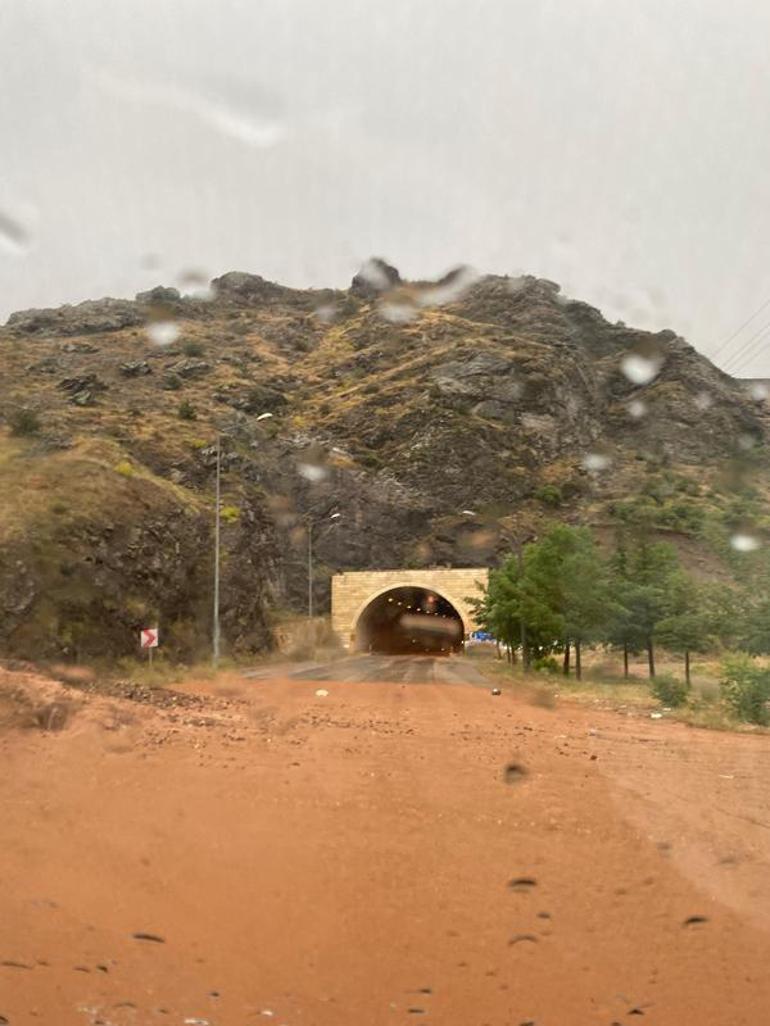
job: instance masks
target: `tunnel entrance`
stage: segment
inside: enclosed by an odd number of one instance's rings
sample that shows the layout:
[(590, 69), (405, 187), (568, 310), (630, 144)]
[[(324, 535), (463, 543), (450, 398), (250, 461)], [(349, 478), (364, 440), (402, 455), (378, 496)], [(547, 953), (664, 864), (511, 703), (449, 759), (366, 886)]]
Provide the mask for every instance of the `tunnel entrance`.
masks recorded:
[(419, 654), (448, 655), (463, 648), (464, 628), (461, 616), (450, 602), (437, 593), (425, 588), (414, 586), (405, 586), (391, 589), (374, 598), (361, 613), (356, 626), (356, 642), (358, 650), (389, 654)]

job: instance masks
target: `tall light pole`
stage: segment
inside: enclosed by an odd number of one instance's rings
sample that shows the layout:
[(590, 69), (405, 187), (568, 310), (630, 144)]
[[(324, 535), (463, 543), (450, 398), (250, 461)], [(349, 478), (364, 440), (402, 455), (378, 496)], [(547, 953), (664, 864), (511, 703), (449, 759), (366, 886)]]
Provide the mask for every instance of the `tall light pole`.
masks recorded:
[(221, 436), (218, 433), (216, 447), (216, 477), (215, 500), (214, 565), (213, 631), (212, 636), (212, 665), (217, 669), (220, 655), (220, 549), (221, 507), (220, 499), (221, 493)]
[[(308, 550), (308, 619), (312, 621), (313, 613), (313, 552), (312, 548), (313, 530), (314, 522), (309, 516), (307, 522)], [(340, 518), (341, 514), (337, 512), (329, 516), (329, 521), (335, 522)]]

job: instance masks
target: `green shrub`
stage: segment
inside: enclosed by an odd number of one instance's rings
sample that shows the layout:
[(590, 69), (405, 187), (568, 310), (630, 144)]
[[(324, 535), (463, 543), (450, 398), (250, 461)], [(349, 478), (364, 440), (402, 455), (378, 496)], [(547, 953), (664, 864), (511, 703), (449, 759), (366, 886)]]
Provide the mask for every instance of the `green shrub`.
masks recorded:
[(40, 419), (36, 412), (27, 408), (22, 408), (11, 414), (9, 418), (9, 423), (12, 434), (16, 436), (29, 436), (37, 434), (40, 431), (41, 425)]
[(531, 667), (537, 672), (551, 675), (561, 673), (561, 668), (557, 659), (551, 656), (543, 656), (534, 660)]
[(240, 511), (238, 507), (231, 505), (223, 505), (220, 510), (220, 518), (226, 523), (232, 523), (237, 521), (240, 516)]
[(770, 712), (767, 704), (770, 699), (770, 669), (762, 667), (745, 654), (725, 660), (723, 664), (720, 685), (723, 696), (738, 718), (746, 722), (767, 725), (770, 721)]
[(182, 351), (184, 355), (191, 357), (201, 357), (204, 353), (204, 346), (199, 341), (193, 340), (186, 340), (182, 345)]
[(197, 414), (195, 408), (189, 400), (183, 400), (178, 407), (178, 415), (180, 419), (192, 421), (197, 419)]
[(551, 484), (546, 484), (539, 488), (535, 492), (535, 498), (545, 505), (552, 508), (557, 508), (562, 504), (563, 498), (562, 491), (558, 486)]
[(122, 476), (127, 477), (131, 477), (135, 475), (135, 470), (132, 464), (127, 460), (123, 460), (116, 464), (114, 468), (115, 471)]
[(659, 674), (652, 680), (650, 685), (653, 695), (662, 705), (670, 707), (680, 707), (686, 702), (689, 690), (686, 682), (669, 674)]

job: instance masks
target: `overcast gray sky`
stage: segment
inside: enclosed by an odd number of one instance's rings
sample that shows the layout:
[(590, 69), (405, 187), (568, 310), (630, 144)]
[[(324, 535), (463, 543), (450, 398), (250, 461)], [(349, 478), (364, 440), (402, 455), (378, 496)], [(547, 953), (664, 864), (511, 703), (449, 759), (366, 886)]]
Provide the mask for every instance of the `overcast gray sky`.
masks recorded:
[[(159, 282), (171, 284), (183, 269), (246, 270), (295, 286), (346, 285), (364, 257), (384, 255), (407, 276), (431, 277), (462, 261), (488, 273), (529, 272), (559, 280), (567, 293), (598, 305), (608, 317), (649, 328), (672, 327), (709, 355), (770, 296), (770, 60), (770, 4), (755, 0), (248, 0), (0, 0), (0, 321), (15, 309), (132, 293)], [(741, 375), (770, 375), (770, 354), (758, 329), (770, 323), (770, 304), (728, 344), (721, 360)]]

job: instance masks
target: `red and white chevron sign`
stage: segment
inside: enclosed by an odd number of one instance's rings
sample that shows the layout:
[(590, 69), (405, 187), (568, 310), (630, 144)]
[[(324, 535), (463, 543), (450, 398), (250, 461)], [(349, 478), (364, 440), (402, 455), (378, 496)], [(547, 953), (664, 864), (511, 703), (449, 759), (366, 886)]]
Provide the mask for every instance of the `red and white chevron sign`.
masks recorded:
[(140, 631), (140, 643), (142, 649), (149, 649), (158, 647), (159, 639), (159, 628), (147, 628)]

